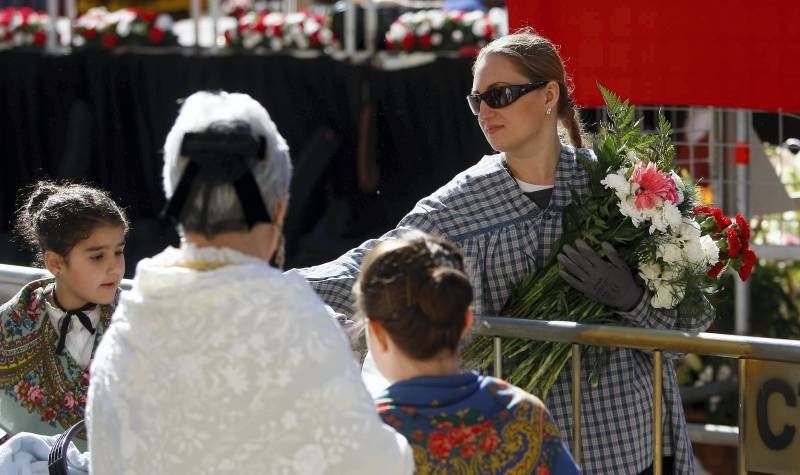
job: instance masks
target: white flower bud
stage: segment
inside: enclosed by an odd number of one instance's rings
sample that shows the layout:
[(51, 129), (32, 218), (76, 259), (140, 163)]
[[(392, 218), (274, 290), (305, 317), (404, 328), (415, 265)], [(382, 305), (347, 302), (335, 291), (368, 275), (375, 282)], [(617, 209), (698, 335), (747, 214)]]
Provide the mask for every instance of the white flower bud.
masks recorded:
[(170, 31), (173, 25), (173, 21), (171, 16), (167, 14), (159, 14), (155, 21), (154, 26), (160, 30), (165, 31)]

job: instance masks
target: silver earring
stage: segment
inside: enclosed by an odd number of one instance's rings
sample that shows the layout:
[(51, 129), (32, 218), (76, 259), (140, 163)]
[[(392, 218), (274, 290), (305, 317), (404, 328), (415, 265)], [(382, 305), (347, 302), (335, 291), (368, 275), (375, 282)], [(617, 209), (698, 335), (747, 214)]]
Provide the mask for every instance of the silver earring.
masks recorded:
[(546, 112), (546, 115), (550, 116), (552, 112), (552, 108), (550, 107), (549, 106)]

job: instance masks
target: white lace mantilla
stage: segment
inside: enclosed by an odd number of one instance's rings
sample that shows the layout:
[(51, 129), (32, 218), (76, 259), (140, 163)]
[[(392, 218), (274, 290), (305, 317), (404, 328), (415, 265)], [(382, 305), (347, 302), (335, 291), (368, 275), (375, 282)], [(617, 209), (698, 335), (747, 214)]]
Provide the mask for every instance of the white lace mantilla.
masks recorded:
[[(304, 279), (295, 275), (284, 275), (258, 260), (229, 250), (190, 247), (171, 248), (139, 264), (132, 291), (124, 293), (109, 328), (94, 357), (87, 409), (92, 472), (96, 474), (161, 473), (262, 473), (291, 474), (358, 473), (411, 473), (413, 461), (405, 439), (380, 422), (342, 332)], [(225, 266), (210, 270), (191, 270), (197, 263), (225, 262)]]

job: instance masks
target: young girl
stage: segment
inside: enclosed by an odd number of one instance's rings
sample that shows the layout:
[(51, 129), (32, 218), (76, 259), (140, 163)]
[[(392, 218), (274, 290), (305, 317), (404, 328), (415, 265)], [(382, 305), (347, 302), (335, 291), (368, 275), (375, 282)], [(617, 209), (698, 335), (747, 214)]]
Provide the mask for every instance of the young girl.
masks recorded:
[(108, 325), (116, 302), (125, 267), (123, 252), (128, 225), (125, 213), (105, 192), (83, 185), (42, 181), (34, 185), (17, 215), (16, 232), (38, 253), (38, 259), (54, 277), (31, 282), (0, 308), (0, 425), (8, 433), (29, 432), (46, 435), (58, 434), (83, 418), (89, 379), (89, 366), (96, 347)]
[(380, 244), (366, 258), (355, 289), (358, 309), (368, 326), (368, 344), (378, 369), (392, 384), (376, 402), (383, 420), (407, 437), (413, 449), (417, 473), (532, 473), (573, 474), (578, 470), (546, 408), (537, 398), (501, 380), (461, 371), (457, 347), (474, 319), (469, 307), (472, 300), (472, 287), (464, 271), (462, 255), (454, 244), (419, 232), (413, 232), (401, 238)]

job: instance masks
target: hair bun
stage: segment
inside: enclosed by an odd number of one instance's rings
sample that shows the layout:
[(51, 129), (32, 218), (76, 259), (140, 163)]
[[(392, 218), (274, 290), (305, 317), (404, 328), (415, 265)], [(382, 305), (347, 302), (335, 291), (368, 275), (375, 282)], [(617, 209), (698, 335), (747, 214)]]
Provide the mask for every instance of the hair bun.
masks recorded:
[(423, 282), (418, 291), (417, 302), (420, 309), (425, 315), (432, 325), (444, 328), (463, 328), (464, 316), (459, 312), (454, 312), (454, 308), (463, 308), (469, 305), (472, 299), (472, 288), (468, 278), (462, 271), (449, 267), (442, 266), (430, 270), (427, 275), (427, 280)]
[(44, 180), (35, 184), (31, 187), (31, 191), (24, 205), (24, 211), (28, 216), (32, 218), (42, 209), (48, 198), (58, 193), (61, 188), (59, 185), (51, 181)]

